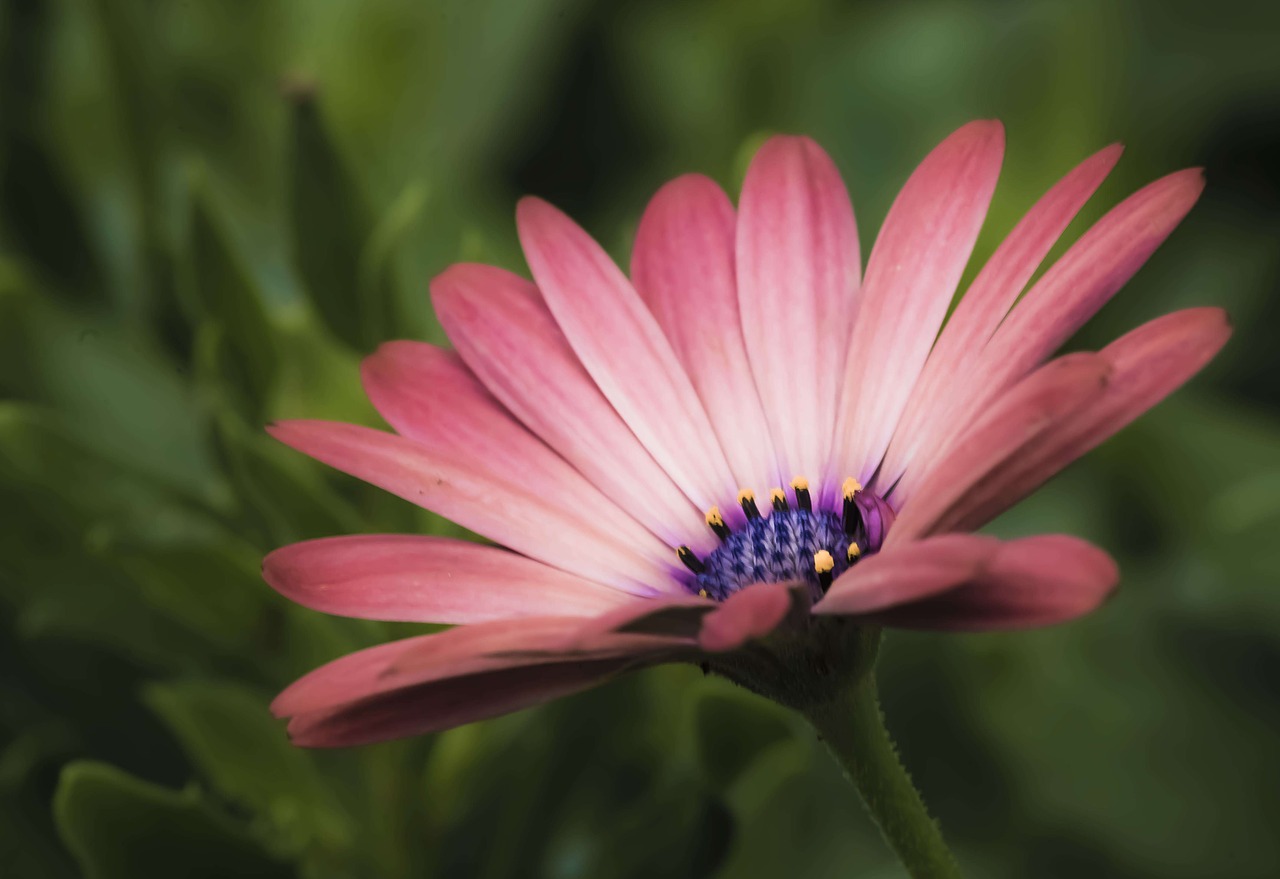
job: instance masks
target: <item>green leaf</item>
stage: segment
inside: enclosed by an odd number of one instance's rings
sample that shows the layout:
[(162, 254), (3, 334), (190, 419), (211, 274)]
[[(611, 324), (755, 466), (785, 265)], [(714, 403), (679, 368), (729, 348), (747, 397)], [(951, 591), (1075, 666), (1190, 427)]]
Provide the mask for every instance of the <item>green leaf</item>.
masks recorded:
[(140, 780), (106, 764), (84, 761), (70, 764), (62, 773), (53, 808), (60, 834), (89, 879), (136, 879), (143, 876), (181, 876), (193, 879), (280, 879), (296, 875), (291, 867), (273, 858), (241, 827), (216, 810), (194, 789), (176, 793)]
[(352, 835), (351, 820), (319, 774), (309, 754), (289, 744), (283, 723), (272, 717), (268, 709), (270, 695), (237, 685), (217, 682), (189, 681), (169, 684), (154, 684), (146, 689), (144, 699), (172, 730), (197, 768), (219, 793), (259, 814), (268, 821), (281, 850), (300, 851), (313, 844), (339, 849), (349, 844)]
[(370, 279), (375, 285), (372, 290), (362, 290), (362, 256), (373, 230), (370, 210), (325, 124), (312, 91), (300, 87), (293, 92), (292, 125), (290, 212), (297, 268), (318, 314), (332, 333), (357, 350), (368, 350), (388, 336), (391, 297), (384, 273)]
[(698, 879), (714, 874), (726, 857), (735, 835), (734, 818), (722, 801), (698, 785), (693, 778), (676, 778), (666, 787), (646, 792), (628, 807), (618, 807), (590, 816), (604, 825), (588, 820), (576, 826), (577, 833), (563, 834), (548, 854), (549, 872), (555, 877), (591, 879), (645, 879), (656, 876), (674, 879)]
[[(0, 535), (0, 545), (20, 534), (30, 539), (39, 531), (59, 533), (62, 541), (73, 535), (77, 543), (108, 543), (125, 536), (158, 544), (175, 539), (209, 535), (210, 517), (191, 505), (181, 492), (144, 472), (124, 466), (101, 444), (93, 443), (67, 414), (24, 403), (0, 402), (0, 486), (25, 497), (25, 516), (12, 520), (7, 534)], [(32, 544), (19, 541), (11, 548), (31, 550)]]
[(388, 208), (373, 230), (361, 256), (359, 271), (359, 294), (362, 301), (379, 296), (394, 285), (394, 256), (397, 249), (410, 233), (422, 214), (428, 200), (427, 187), (420, 181), (415, 181), (406, 186)]
[(351, 506), (329, 488), (299, 454), (272, 439), (263, 430), (247, 426), (233, 412), (216, 412), (214, 438), (237, 497), (245, 510), (246, 527), (255, 529), (264, 544), (273, 547), (303, 539), (362, 530), (364, 522)]
[(212, 503), (221, 499), (219, 482), (204, 434), (205, 418), (180, 365), (163, 355), (153, 339), (99, 313), (60, 308), (7, 265), (8, 271), (0, 271), (0, 388), (13, 388), (22, 399), (37, 401), (58, 408), (62, 424), (102, 457)]
[(48, 803), (46, 798), (37, 805), (0, 797), (0, 861), (6, 876), (21, 877), (38, 877), (42, 879), (71, 879), (80, 874), (50, 828), (44, 827)]
[(21, 253), (62, 293), (81, 299), (91, 299), (100, 295), (100, 266), (89, 242), (88, 232), (64, 177), (43, 144), (25, 133), (16, 132), (0, 170), (0, 221), (11, 247)]
[(792, 738), (794, 724), (791, 717), (781, 708), (765, 700), (737, 691), (708, 691), (697, 702), (694, 719), (699, 762), (711, 784), (718, 789), (726, 788), (748, 769), (754, 760), (771, 748)]
[(224, 368), (217, 373), (225, 379), (215, 387), (228, 387), (235, 393), (248, 417), (258, 421), (265, 415), (278, 364), (277, 347), (257, 283), (235, 248), (216, 207), (204, 170), (191, 171), (187, 285), (200, 321), (213, 321), (219, 329), (223, 347), (228, 348)]

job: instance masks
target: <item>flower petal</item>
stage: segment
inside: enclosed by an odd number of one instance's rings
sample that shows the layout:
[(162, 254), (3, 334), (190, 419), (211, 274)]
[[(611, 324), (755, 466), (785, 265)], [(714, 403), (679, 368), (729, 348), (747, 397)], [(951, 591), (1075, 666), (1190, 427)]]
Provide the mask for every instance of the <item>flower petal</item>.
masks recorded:
[(525, 709), (594, 687), (621, 673), (648, 664), (640, 660), (579, 660), (531, 666), (522, 666), (452, 678), (374, 696), (338, 708), (298, 715), (290, 720), (287, 728), (293, 744), (311, 748), (348, 747), (431, 733)]
[(1184, 218), (1204, 190), (1204, 178), (1201, 169), (1189, 169), (1171, 174), (1146, 186), (1107, 213), (1055, 263), (1012, 310), (982, 352), (963, 387), (956, 389), (955, 402), (946, 418), (936, 426), (935, 436), (948, 437), (970, 420), (985, 403), (1044, 361), (1109, 300), (1136, 272)]
[(504, 550), (455, 539), (413, 535), (353, 535), (300, 542), (277, 550), (266, 556), (262, 571), (268, 583), (294, 602), (328, 613), (368, 619), (456, 624), (535, 616), (593, 616), (635, 600), (629, 595)]
[[(366, 392), (378, 411), (399, 433), (429, 449), (437, 449), (463, 457), (477, 470), (492, 472), (496, 478), (514, 479), (539, 484), (546, 504), (560, 503), (571, 513), (610, 532), (664, 570), (674, 570), (673, 551), (525, 429), (494, 400), (454, 353), (420, 342), (402, 341), (387, 343), (363, 362), (361, 372)], [(661, 588), (661, 582), (650, 582), (651, 587)]]
[(873, 618), (884, 625), (906, 628), (957, 631), (983, 631), (1039, 627), (1063, 622), (1083, 615), (1097, 608), (1112, 593), (1120, 577), (1114, 561), (1102, 550), (1078, 538), (1064, 535), (1043, 535), (1002, 544), (981, 575), (975, 581), (914, 604), (895, 607)]
[(764, 497), (773, 486), (784, 484), (791, 477), (779, 473), (766, 419), (753, 378), (742, 333), (735, 273), (735, 211), (729, 199), (716, 183), (702, 175), (689, 174), (675, 179), (660, 189), (647, 206), (636, 233), (631, 265), (632, 282), (666, 334), (699, 395), (738, 483)]
[(481, 535), (542, 562), (598, 582), (643, 595), (681, 589), (672, 572), (612, 529), (614, 515), (591, 497), (593, 489), (571, 470), (566, 473), (542, 456), (553, 457), (544, 447), (540, 452), (502, 432), (468, 431), (432, 449), (406, 438), (356, 425), (319, 421), (296, 420), (278, 423), (267, 428), (272, 436), (311, 457), (448, 518)]
[(1097, 354), (1083, 352), (1062, 357), (1037, 370), (996, 401), (952, 447), (949, 452), (924, 476), (912, 498), (902, 506), (885, 542), (886, 548), (901, 542), (955, 529), (956, 523), (964, 520), (983, 484), (1037, 439), (1059, 429), (1087, 403), (1102, 396), (1111, 366)]
[(703, 517), (638, 440), (586, 372), (532, 283), (500, 268), (475, 264), (454, 264), (431, 283), (432, 301), (439, 319), (466, 364), (508, 410), (608, 496), (670, 546), (689, 545), (698, 553), (714, 547), (714, 536), (707, 530)]
[(704, 650), (714, 653), (728, 652), (739, 648), (751, 640), (768, 635), (783, 622), (798, 601), (807, 601), (808, 583), (756, 583), (741, 589), (730, 596), (713, 612), (703, 618), (699, 644)]
[(997, 121), (982, 120), (968, 124), (947, 138), (925, 158), (903, 187), (886, 218), (868, 262), (862, 306), (854, 326), (843, 375), (828, 484), (835, 484), (846, 474), (868, 483), (882, 458), (943, 321), (983, 223), (998, 177), (1004, 149), (1004, 129)]
[(270, 708), (278, 717), (293, 716), (331, 709), (378, 695), (440, 681), (525, 666), (545, 665), (571, 661), (631, 660), (640, 657), (691, 649), (693, 640), (640, 634), (624, 634), (599, 630), (591, 621), (570, 617), (535, 617), (475, 624), (383, 644), (343, 656), (304, 675), (279, 694)]
[(861, 560), (834, 581), (824, 598), (814, 606), (813, 613), (821, 614), (860, 615), (915, 601), (961, 585), (974, 579), (998, 550), (1000, 542), (992, 537), (964, 534), (948, 534), (906, 543)]
[(781, 477), (802, 476), (816, 483), (823, 474), (829, 452), (839, 365), (843, 360), (850, 322), (858, 301), (860, 254), (853, 209), (838, 170), (822, 149), (809, 138), (782, 136), (768, 140), (751, 161), (741, 193), (736, 240), (738, 293), (746, 349), (777, 454)]
[(737, 487), (711, 425), (693, 387), (659, 325), (622, 272), (590, 236), (552, 205), (534, 198), (525, 198), (519, 204), (517, 216), (520, 239), (532, 272), (548, 306), (575, 352), (606, 398), (676, 484), (703, 510), (736, 496)]
[(1231, 330), (1223, 310), (1215, 308), (1196, 308), (1173, 313), (1149, 322), (1112, 343), (1099, 354), (1113, 367), (1105, 392), (1058, 429), (1044, 435), (986, 481), (972, 499), (965, 515), (956, 523), (958, 528), (978, 527), (1017, 503), (1077, 458), (1085, 454), (1181, 386), (1213, 358), (1229, 338)]
[(707, 599), (691, 595), (663, 597), (651, 600), (633, 601), (596, 617), (580, 631), (579, 637), (587, 640), (610, 633), (657, 636), (695, 641), (700, 630), (702, 619), (719, 606)]
[[(876, 482), (885, 487), (894, 486), (913, 460), (928, 456), (929, 433), (951, 404), (956, 389), (967, 383), (967, 372), (1033, 274), (1079, 211), (1117, 163), (1123, 148), (1117, 144), (1104, 149), (1077, 166), (1035, 204), (999, 246), (966, 291), (942, 331), (927, 360), (894, 435)], [(909, 494), (905, 490), (897, 495), (904, 498)]]

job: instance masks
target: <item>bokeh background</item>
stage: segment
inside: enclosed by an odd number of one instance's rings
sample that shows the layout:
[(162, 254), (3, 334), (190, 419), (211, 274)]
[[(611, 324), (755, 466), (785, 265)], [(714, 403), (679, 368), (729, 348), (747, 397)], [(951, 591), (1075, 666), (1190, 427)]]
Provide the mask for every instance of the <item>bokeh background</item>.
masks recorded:
[(280, 686), (323, 660), (415, 629), (328, 618), (281, 600), (258, 577), (263, 552), (296, 539), (356, 531), (445, 531), (439, 520), (273, 444), (260, 429), (268, 419), (301, 415), (379, 423), (359, 392), (358, 359), (387, 337), (442, 339), (425, 295), (428, 279), (452, 260), (481, 259), (524, 270), (514, 236), (514, 199), (532, 191), (570, 210), (622, 260), (646, 196), (675, 173), (702, 170), (735, 191), (753, 147), (771, 131), (807, 132), (824, 144), (848, 178), (866, 252), (898, 186), (930, 147), (969, 118), (998, 116), (1009, 126), (1006, 167), (977, 255), (981, 260), (1039, 194), (1080, 159), (1117, 139), (1129, 152), (1069, 236), (1144, 182), (1191, 163), (1208, 166), (1209, 190), (1189, 220), (1073, 344), (1097, 346), (1151, 316), (1196, 303), (1226, 306), (1238, 331), (1206, 374), (994, 526), (1004, 534), (1060, 529), (1094, 539), (1118, 555), (1125, 587), (1100, 614), (1054, 631), (976, 637), (891, 635), (880, 666), (889, 721), (915, 777), (973, 877), (1270, 877), (1280, 872), (1280, 343), (1280, 4), (1178, 0), (839, 2), (835, 0), (6, 0), (0, 22), (0, 871), (4, 876), (537, 877), (893, 877), (901, 873), (823, 748), (794, 718), (690, 668), (656, 669), (552, 706), (419, 740), (328, 754), (293, 750), (265, 706)]

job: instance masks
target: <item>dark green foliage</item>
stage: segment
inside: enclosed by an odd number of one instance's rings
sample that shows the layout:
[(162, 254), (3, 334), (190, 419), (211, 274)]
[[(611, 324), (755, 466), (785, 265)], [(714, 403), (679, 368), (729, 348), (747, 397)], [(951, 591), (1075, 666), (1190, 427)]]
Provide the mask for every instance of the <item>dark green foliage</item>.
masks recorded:
[(291, 173), (290, 212), (296, 266), (317, 312), (332, 333), (358, 350), (368, 350), (386, 338), (390, 325), (384, 313), (390, 304), (389, 292), (383, 282), (366, 291), (361, 283), (361, 264), (373, 229), (368, 209), (322, 118), (316, 100), (308, 87), (298, 86), (293, 89), (291, 118), (292, 148), (286, 160)]
[(196, 789), (175, 793), (141, 782), (114, 768), (97, 763), (79, 762), (66, 766), (53, 807), (65, 842), (89, 879), (129, 879), (140, 876), (180, 875), (213, 879), (234, 876), (250, 879), (282, 879), (296, 874), (283, 863), (271, 857), (241, 829), (207, 805)]

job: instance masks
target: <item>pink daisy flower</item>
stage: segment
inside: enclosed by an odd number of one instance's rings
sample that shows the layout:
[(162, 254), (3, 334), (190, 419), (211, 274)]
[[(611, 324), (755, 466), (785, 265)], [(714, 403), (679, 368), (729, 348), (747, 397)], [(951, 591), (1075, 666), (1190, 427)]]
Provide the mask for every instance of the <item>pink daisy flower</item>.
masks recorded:
[(457, 625), (339, 658), (290, 685), (272, 705), (300, 746), (343, 746), (430, 732), (531, 706), (655, 663), (689, 660), (815, 717), (870, 666), (881, 626), (972, 631), (1041, 626), (1094, 610), (1118, 583), (1117, 567), (1105, 552), (1073, 536), (1047, 535), (1006, 542), (972, 533), (1181, 385), (1216, 354), (1230, 333), (1223, 311), (1207, 307), (1170, 314), (1137, 328), (1100, 351), (1051, 356), (1128, 280), (1188, 212), (1204, 187), (1200, 170), (1180, 171), (1148, 185), (1109, 211), (1021, 296), (1047, 253), (1120, 157), (1115, 145), (1085, 160), (1037, 202), (995, 252), (946, 319), (996, 186), (1005, 140), (1000, 123), (979, 120), (958, 130), (926, 157), (898, 194), (863, 271), (854, 216), (844, 184), (830, 158), (808, 138), (781, 136), (768, 140), (752, 161), (737, 208), (708, 177), (684, 175), (659, 190), (639, 223), (629, 278), (585, 232), (550, 204), (528, 197), (517, 208), (519, 233), (534, 281), (485, 265), (453, 265), (431, 285), (435, 309), (457, 351), (406, 341), (387, 343), (363, 363), (367, 395), (396, 433), (337, 423), (293, 421), (271, 426), (272, 436), (319, 460), (449, 518), (498, 545), (414, 535), (356, 535), (303, 542), (268, 555), (264, 577), (279, 591), (305, 606), (345, 616)]

